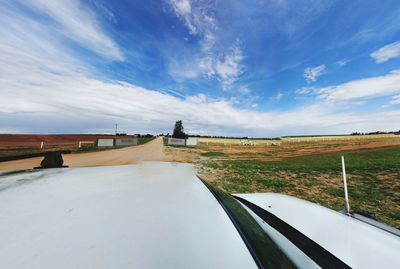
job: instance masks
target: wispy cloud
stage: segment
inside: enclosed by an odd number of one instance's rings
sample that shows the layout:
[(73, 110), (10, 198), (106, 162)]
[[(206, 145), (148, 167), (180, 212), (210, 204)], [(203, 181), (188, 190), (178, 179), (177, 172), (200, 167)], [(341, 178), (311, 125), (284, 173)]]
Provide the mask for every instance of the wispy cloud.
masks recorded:
[(247, 85), (241, 85), (238, 87), (238, 91), (240, 94), (247, 95), (251, 93), (251, 91)]
[(46, 16), (51, 20), (46, 22), (47, 24), (51, 24), (51, 27), (57, 31), (53, 34), (59, 35), (63, 35), (84, 47), (95, 52), (100, 55), (111, 60), (115, 60), (120, 61), (124, 59), (123, 54), (117, 45), (107, 34), (101, 27), (99, 21), (93, 12), (77, 0), (61, 0), (57, 1), (47, 0), (29, 0), (20, 2), (35, 12), (42, 15)]
[(282, 91), (278, 91), (278, 92), (275, 97), (276, 102), (277, 101), (280, 101), (283, 97), (284, 95)]
[(377, 63), (383, 63), (391, 59), (395, 58), (400, 57), (400, 42), (395, 42), (381, 48), (376, 51), (375, 51), (370, 55), (374, 60)]
[(325, 69), (326, 68), (324, 64), (314, 67), (308, 67), (304, 69), (303, 77), (305, 78), (308, 83), (313, 82), (315, 82), (320, 75), (322, 75)]
[(170, 0), (170, 3), (174, 10), (177, 15), (183, 19), (186, 25), (189, 29), (191, 34), (197, 34), (198, 30), (196, 26), (194, 25), (195, 21), (192, 16), (191, 11), (191, 4), (189, 0)]
[(173, 9), (177, 17), (180, 18), (188, 29), (190, 34), (201, 38), (201, 43), (203, 52), (207, 53), (213, 46), (216, 38), (214, 32), (217, 28), (216, 21), (214, 15), (214, 5), (213, 1), (203, 1), (193, 2), (189, 0), (168, 0)]
[(377, 97), (384, 96), (388, 96), (393, 94), (400, 93), (400, 70), (394, 70), (385, 75), (350, 81), (349, 82), (337, 85), (320, 88), (310, 87), (304, 87), (296, 90), (296, 94), (312, 94), (317, 95), (319, 99), (330, 101), (345, 101)]
[(231, 51), (222, 58), (217, 61), (215, 69), (216, 73), (221, 80), (224, 88), (228, 87), (235, 82), (239, 75), (241, 75), (244, 67), (241, 63), (244, 57), (243, 53), (239, 46), (235, 46), (231, 48)]
[(302, 87), (298, 89), (297, 88), (295, 92), (298, 94), (306, 95), (309, 94), (314, 94), (318, 93), (320, 89), (316, 87)]
[(398, 95), (393, 96), (391, 101), (390, 104), (396, 104), (394, 105), (400, 104), (400, 94)]
[(115, 14), (105, 6), (97, 0), (91, 0), (91, 1), (101, 12), (108, 20), (114, 23), (117, 23), (117, 20)]
[[(0, 28), (2, 36), (0, 59), (2, 63), (0, 73), (0, 120), (4, 126), (12, 126), (14, 130), (23, 129), (27, 132), (38, 130), (65, 132), (80, 131), (110, 130), (115, 122), (125, 127), (128, 132), (167, 132), (175, 120), (182, 119), (188, 131), (207, 130), (207, 134), (254, 135), (262, 136), (310, 132), (324, 127), (331, 132), (353, 131), (353, 125), (349, 124), (356, 122), (364, 128), (372, 126), (381, 130), (392, 129), (390, 123), (400, 119), (400, 112), (394, 112), (373, 116), (392, 119), (385, 124), (366, 115), (337, 114), (329, 107), (322, 105), (313, 105), (285, 112), (259, 112), (235, 107), (235, 100), (213, 99), (204, 94), (200, 94), (183, 98), (139, 87), (129, 83), (117, 81), (103, 81), (93, 78), (89, 69), (79, 61), (67, 54), (51, 53), (63, 47), (54, 39), (35, 39), (36, 34), (46, 34), (46, 26), (36, 24), (35, 29), (18, 28), (19, 23), (33, 26), (20, 18), (13, 20), (15, 28)], [(3, 23), (13, 19), (2, 16)], [(254, 108), (258, 105), (254, 102), (249, 105)]]
[[(244, 66), (242, 62), (244, 58), (244, 54), (238, 41), (229, 48), (222, 51), (215, 48), (216, 43), (218, 39), (216, 35), (216, 31), (218, 27), (214, 14), (215, 5), (214, 1), (206, 1), (192, 2), (188, 0), (170, 0), (169, 2), (175, 13), (184, 23), (188, 29), (190, 34), (200, 38), (200, 45), (201, 51), (199, 57), (192, 57), (192, 61), (188, 63), (185, 57), (185, 63), (177, 63), (176, 59), (172, 60), (170, 71), (171, 74), (179, 79), (184, 78), (191, 79), (201, 75), (211, 78), (216, 77), (221, 83), (222, 89), (226, 90), (231, 86), (244, 71)], [(184, 68), (181, 66), (187, 66)]]
[(234, 45), (234, 46), (230, 48), (226, 54), (221, 55), (217, 58), (215, 58), (208, 56), (200, 60), (199, 66), (204, 72), (208, 77), (216, 76), (221, 82), (223, 89), (228, 89), (237, 79), (243, 72), (244, 67), (241, 63), (244, 57), (243, 53), (241, 49), (238, 45)]
[(281, 91), (280, 90), (275, 94), (276, 95), (271, 98), (276, 101), (277, 102), (278, 102), (286, 95)]
[(341, 67), (342, 67), (348, 64), (349, 61), (346, 59), (342, 59), (338, 61), (337, 60), (336, 64)]
[(257, 7), (267, 13), (267, 17), (276, 18), (276, 21), (271, 21), (266, 27), (270, 26), (278, 29), (280, 33), (287, 35), (289, 37), (294, 37), (300, 33), (302, 28), (303, 29), (322, 16), (335, 4), (334, 1), (306, 0), (299, 2), (284, 0), (276, 0), (272, 1), (260, 1)]

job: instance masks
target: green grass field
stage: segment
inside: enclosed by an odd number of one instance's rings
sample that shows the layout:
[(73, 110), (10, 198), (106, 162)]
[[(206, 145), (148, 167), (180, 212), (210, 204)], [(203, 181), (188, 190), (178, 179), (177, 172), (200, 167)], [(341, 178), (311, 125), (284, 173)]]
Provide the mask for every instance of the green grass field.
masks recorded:
[(343, 191), (340, 155), (345, 156), (351, 206), (354, 211), (368, 212), (381, 221), (400, 228), (400, 146), (389, 147), (320, 154), (299, 157), (287, 158), (280, 161), (235, 161), (227, 160), (215, 161), (211, 159), (203, 163), (204, 169), (216, 176), (211, 184), (231, 193), (256, 192), (275, 192), (287, 194), (308, 200), (336, 210), (341, 210), (343, 206)]
[(208, 157), (220, 157), (227, 156), (224, 153), (220, 152), (216, 152), (210, 151), (212, 152), (207, 152), (201, 153), (201, 156)]

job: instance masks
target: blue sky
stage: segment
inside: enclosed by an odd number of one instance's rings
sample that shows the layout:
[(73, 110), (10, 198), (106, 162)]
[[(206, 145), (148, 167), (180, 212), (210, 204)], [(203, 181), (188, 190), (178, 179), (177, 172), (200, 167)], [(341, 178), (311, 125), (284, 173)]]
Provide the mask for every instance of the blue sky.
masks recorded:
[(114, 124), (118, 123), (121, 131), (132, 133), (170, 133), (175, 120), (182, 119), (187, 132), (194, 134), (265, 137), (301, 134), (333, 134), (382, 130), (400, 130), (400, 2), (396, 0), (370, 1), (336, 1), (330, 0), (213, 1), (167, 0), (163, 1), (51, 0), (4, 1), (0, 0), (0, 132), (31, 133), (112, 133)]

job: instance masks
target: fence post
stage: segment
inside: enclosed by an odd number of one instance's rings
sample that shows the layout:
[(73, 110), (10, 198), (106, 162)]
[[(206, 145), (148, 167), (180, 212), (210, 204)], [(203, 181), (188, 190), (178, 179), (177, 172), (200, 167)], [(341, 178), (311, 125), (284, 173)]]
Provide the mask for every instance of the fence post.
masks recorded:
[(79, 148), (81, 148), (81, 141), (79, 141), (78, 149)]

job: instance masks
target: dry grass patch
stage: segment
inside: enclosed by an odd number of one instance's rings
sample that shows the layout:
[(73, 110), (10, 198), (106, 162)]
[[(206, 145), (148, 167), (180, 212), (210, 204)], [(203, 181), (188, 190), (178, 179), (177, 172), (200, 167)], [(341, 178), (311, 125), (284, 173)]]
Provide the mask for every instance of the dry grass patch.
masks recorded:
[(253, 192), (274, 192), (287, 194), (314, 202), (338, 211), (343, 208), (343, 190), (341, 178), (340, 154), (344, 154), (346, 158), (349, 185), (350, 199), (353, 210), (366, 212), (374, 216), (379, 220), (395, 227), (400, 227), (400, 146), (395, 147), (374, 148), (340, 152), (319, 154), (290, 158), (286, 158), (276, 161), (241, 160), (226, 160), (205, 159), (200, 162), (200, 173), (206, 179), (211, 181), (213, 185), (230, 193)]

